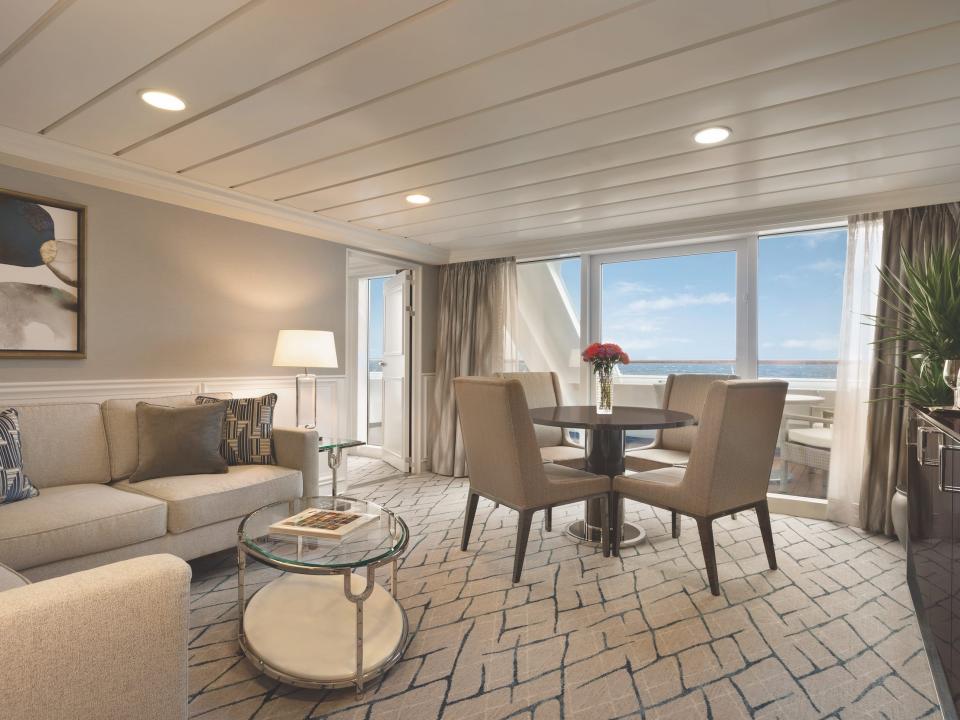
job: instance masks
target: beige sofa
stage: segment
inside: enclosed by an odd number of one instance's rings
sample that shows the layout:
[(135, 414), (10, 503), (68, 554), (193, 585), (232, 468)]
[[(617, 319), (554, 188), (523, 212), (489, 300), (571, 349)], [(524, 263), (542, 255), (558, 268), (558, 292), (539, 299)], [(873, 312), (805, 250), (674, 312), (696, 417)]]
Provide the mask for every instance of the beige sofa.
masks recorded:
[(0, 565), (0, 668), (0, 718), (46, 720), (125, 720), (186, 720), (190, 568), (183, 561), (169, 555), (155, 555), (125, 561), (33, 584)]
[[(316, 431), (274, 428), (276, 466), (231, 466), (228, 473), (158, 478), (132, 484), (126, 480), (138, 465), (136, 399), (119, 399), (106, 402), (17, 406), (20, 419), (24, 469), (41, 494), (32, 499), (0, 505), (0, 562), (36, 581), (142, 555), (169, 553), (187, 560), (234, 546), (239, 519), (262, 505), (318, 493), (319, 457)], [(142, 399), (158, 404), (180, 406), (195, 404), (195, 394)]]

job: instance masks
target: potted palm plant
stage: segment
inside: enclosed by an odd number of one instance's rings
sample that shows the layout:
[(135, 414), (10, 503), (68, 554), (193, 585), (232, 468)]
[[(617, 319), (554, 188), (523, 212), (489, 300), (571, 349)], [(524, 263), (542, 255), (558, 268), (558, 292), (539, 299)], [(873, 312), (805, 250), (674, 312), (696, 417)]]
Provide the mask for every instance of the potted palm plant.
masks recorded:
[(889, 268), (881, 268), (881, 280), (889, 292), (889, 297), (881, 297), (881, 302), (890, 312), (872, 317), (875, 326), (886, 331), (886, 336), (878, 341), (882, 350), (887, 347), (897, 368), (896, 381), (887, 387), (892, 393), (883, 399), (900, 399), (920, 407), (940, 407), (955, 404), (953, 389), (956, 385), (957, 361), (960, 356), (960, 246), (947, 247), (941, 244), (913, 259), (901, 250), (900, 256), (901, 272), (897, 273)]
[[(888, 267), (880, 269), (882, 282), (889, 292), (887, 297), (881, 297), (878, 314), (870, 319), (886, 336), (877, 341), (880, 352), (887, 351), (887, 361), (895, 366), (894, 382), (885, 388), (890, 392), (877, 400), (891, 400), (925, 408), (951, 406), (957, 408), (956, 388), (960, 359), (960, 247), (940, 244), (913, 258), (901, 249), (899, 273)], [(906, 488), (899, 482), (891, 503), (891, 519), (898, 537), (905, 545), (907, 533), (907, 503)]]

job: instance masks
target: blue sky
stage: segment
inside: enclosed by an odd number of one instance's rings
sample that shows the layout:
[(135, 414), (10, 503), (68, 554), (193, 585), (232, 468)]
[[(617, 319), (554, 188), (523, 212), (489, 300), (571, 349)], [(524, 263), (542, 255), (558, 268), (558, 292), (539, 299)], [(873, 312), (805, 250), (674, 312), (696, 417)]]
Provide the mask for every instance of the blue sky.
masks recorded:
[[(652, 360), (733, 360), (735, 356), (735, 252), (718, 252), (607, 264), (603, 266), (602, 338), (622, 345), (633, 358)], [(758, 317), (759, 360), (836, 360), (842, 302), (842, 284), (846, 250), (846, 228), (762, 237), (759, 242)], [(561, 275), (573, 298), (580, 296), (580, 262), (577, 258), (561, 261)]]
[(368, 309), (369, 334), (368, 339), (368, 359), (379, 360), (383, 353), (383, 320), (384, 308), (383, 289), (386, 277), (371, 278), (368, 283), (369, 300)]

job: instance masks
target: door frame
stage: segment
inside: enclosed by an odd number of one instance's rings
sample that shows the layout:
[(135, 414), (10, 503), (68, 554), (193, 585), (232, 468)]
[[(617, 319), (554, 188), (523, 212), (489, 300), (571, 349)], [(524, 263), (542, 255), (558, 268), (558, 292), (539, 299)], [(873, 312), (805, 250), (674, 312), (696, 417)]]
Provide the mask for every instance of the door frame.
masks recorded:
[[(410, 342), (410, 357), (407, 362), (409, 371), (405, 391), (409, 399), (408, 455), (413, 474), (423, 472), (423, 453), (416, 450), (427, 442), (423, 436), (425, 423), (421, 422), (427, 410), (424, 404), (422, 361), (421, 355), (423, 266), (419, 264), (384, 256), (348, 249), (346, 268), (346, 338), (347, 346), (345, 354), (348, 359), (346, 371), (347, 397), (346, 407), (349, 432), (360, 439), (366, 439), (366, 428), (359, 428), (358, 390), (360, 377), (359, 358), (359, 293), (362, 280), (394, 274), (398, 270), (410, 270), (412, 274), (412, 324)], [(379, 451), (364, 451), (363, 447), (354, 449), (355, 454), (380, 458)]]

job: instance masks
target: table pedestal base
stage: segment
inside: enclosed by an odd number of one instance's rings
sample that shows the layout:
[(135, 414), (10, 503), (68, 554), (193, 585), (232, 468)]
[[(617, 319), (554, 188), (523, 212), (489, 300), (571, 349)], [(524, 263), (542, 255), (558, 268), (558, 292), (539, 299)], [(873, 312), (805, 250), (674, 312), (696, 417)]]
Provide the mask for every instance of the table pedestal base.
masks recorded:
[[(565, 530), (566, 534), (582, 543), (596, 545), (600, 545), (600, 528), (587, 525), (584, 520), (577, 520), (567, 526)], [(636, 545), (646, 540), (646, 533), (644, 529), (630, 523), (624, 522), (621, 527), (622, 534), (620, 547), (628, 547)]]

